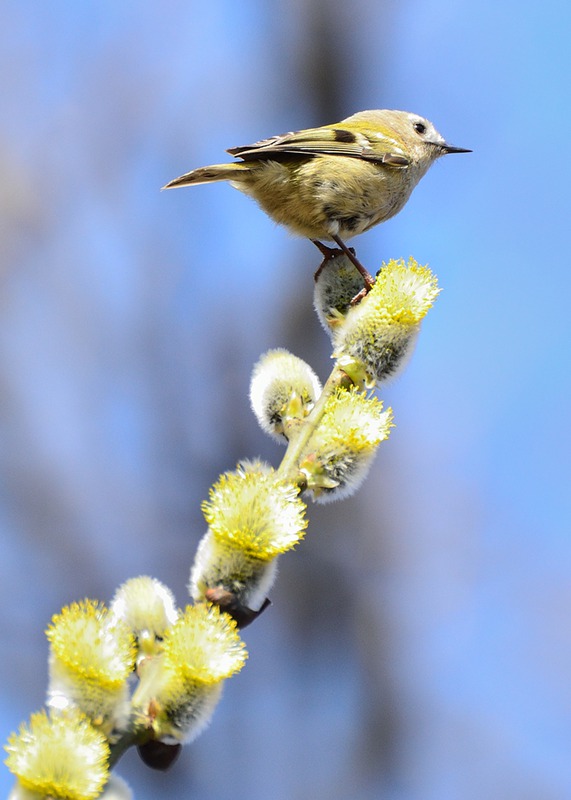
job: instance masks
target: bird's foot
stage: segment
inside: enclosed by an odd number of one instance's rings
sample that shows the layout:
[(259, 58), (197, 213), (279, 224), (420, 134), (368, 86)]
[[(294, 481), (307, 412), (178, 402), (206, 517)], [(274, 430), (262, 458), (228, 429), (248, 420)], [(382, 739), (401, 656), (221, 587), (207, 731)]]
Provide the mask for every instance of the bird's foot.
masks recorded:
[(316, 283), (328, 261), (344, 252), (339, 248), (331, 248), (321, 242), (321, 241), (311, 239), (312, 243), (317, 247), (324, 257), (322, 262), (314, 274), (314, 280)]
[[(342, 240), (337, 236), (332, 236), (332, 238), (353, 264), (361, 275), (365, 284), (365, 293), (368, 293), (375, 283), (374, 279), (371, 275), (356, 257), (354, 249), (348, 248)], [(353, 299), (355, 301), (357, 297)]]

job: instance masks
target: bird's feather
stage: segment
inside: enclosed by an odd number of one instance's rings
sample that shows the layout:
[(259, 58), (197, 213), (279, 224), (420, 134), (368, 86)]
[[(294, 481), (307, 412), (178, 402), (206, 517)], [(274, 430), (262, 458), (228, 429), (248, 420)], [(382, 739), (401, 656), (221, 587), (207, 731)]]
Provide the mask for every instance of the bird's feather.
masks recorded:
[(265, 139), (251, 145), (236, 147), (226, 150), (229, 154), (247, 161), (273, 159), (290, 156), (310, 156), (335, 155), (361, 159), (403, 169), (409, 166), (410, 161), (402, 152), (396, 143), (388, 137), (379, 138), (378, 132), (353, 131), (339, 127), (328, 127), (303, 130)]

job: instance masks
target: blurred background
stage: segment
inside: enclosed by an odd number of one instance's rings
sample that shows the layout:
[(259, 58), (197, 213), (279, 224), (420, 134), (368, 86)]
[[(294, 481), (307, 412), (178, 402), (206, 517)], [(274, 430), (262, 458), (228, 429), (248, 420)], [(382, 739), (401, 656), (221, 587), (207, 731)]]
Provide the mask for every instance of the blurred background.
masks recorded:
[[(274, 225), (247, 198), (223, 184), (160, 194), (162, 184), (191, 168), (224, 160), (224, 149), (290, 130), (328, 123), (365, 108), (401, 108), (429, 117), (448, 140), (475, 152), (440, 160), (399, 216), (352, 242), (372, 272), (386, 259), (413, 256), (437, 272), (443, 292), (425, 322), (416, 352), (404, 376), (380, 392), (398, 423), (358, 496), (337, 505), (310, 509), (310, 526), (305, 543), (283, 559), (269, 610), (243, 634), (251, 655), (244, 672), (228, 682), (212, 724), (167, 775), (151, 772), (130, 752), (118, 766), (140, 800), (159, 797), (294, 800), (562, 800), (571, 797), (570, 313), (569, 222), (569, 3), (483, 0), (468, 5), (446, 0), (289, 0), (98, 2), (8, 2), (0, 6), (0, 357), (1, 695), (2, 740), (44, 702), (47, 673), (45, 627), (63, 604), (89, 596), (108, 601), (121, 581), (142, 573), (166, 581), (184, 606), (189, 567), (205, 526), (199, 507), (215, 478), (243, 457), (263, 456), (276, 466), (284, 453), (258, 430), (246, 399), (251, 369), (262, 351), (285, 346), (310, 362), (323, 380), (331, 368), (329, 345), (312, 312), (312, 275), (320, 260), (315, 248)], [(13, 779), (3, 767), (0, 788), (5, 796)]]

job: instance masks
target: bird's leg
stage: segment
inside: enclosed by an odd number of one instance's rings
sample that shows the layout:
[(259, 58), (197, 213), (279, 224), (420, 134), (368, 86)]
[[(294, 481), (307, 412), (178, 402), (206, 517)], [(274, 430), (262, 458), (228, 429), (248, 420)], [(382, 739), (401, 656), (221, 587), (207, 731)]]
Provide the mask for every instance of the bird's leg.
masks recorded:
[(324, 257), (322, 262), (314, 274), (314, 281), (318, 282), (317, 281), (322, 271), (325, 267), (328, 260), (334, 258), (336, 254), (340, 252), (338, 248), (331, 248), (322, 243), (321, 241), (312, 239), (311, 242), (317, 247)]
[(332, 238), (358, 270), (364, 280), (366, 292), (370, 291), (374, 284), (374, 279), (357, 258), (353, 250), (346, 246), (344, 242), (337, 236), (333, 234)]
[(324, 260), (314, 275), (314, 279), (317, 280), (322, 270), (325, 266), (326, 260), (332, 258), (340, 251), (346, 255), (357, 269), (363, 278), (365, 285), (365, 289), (362, 295), (359, 292), (358, 299), (367, 294), (374, 284), (374, 279), (358, 260), (356, 256), (353, 248), (348, 248), (340, 238), (335, 236), (331, 238), (339, 245), (340, 250), (336, 248), (331, 248), (323, 244), (321, 241), (312, 239), (312, 243), (317, 247), (324, 256)]
[(324, 244), (320, 241), (315, 239), (311, 239), (311, 241), (319, 250), (325, 258), (333, 258), (339, 250), (331, 248)]

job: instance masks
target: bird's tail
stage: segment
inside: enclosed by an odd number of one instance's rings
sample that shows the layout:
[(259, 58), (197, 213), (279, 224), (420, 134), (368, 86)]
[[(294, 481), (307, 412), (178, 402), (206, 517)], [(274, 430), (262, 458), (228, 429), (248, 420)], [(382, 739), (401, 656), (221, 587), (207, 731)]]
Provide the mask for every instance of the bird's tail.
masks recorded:
[(249, 165), (245, 163), (237, 162), (236, 163), (218, 164), (196, 169), (181, 176), (169, 182), (162, 188), (167, 189), (227, 180), (230, 181), (239, 181), (245, 178), (249, 170)]

